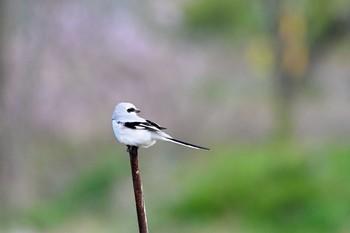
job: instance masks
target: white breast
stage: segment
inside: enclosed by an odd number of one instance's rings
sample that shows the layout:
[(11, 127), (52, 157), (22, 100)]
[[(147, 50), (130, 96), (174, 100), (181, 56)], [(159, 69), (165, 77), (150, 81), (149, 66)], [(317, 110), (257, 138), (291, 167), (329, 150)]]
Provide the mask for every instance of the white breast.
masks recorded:
[(152, 146), (156, 141), (152, 139), (152, 133), (146, 130), (131, 129), (126, 127), (119, 123), (115, 120), (112, 120), (112, 124), (115, 135), (120, 142), (124, 144), (129, 145), (141, 147), (145, 147), (146, 148)]

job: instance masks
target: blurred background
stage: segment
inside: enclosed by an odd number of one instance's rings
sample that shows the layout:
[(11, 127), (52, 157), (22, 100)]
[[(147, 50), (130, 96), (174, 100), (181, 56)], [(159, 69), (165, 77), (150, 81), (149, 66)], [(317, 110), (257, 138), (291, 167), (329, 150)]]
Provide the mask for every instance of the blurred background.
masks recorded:
[(243, 0), (112, 1), (102, 0), (76, 1), (3, 0), (0, 9), (0, 232), (8, 233), (119, 232), (138, 232), (129, 161), (125, 146), (117, 142), (111, 129), (111, 115), (115, 105), (123, 101), (132, 102), (142, 110), (141, 115), (168, 128), (167, 132), (177, 138), (211, 148), (209, 152), (192, 150), (174, 144), (159, 142), (154, 147), (139, 150), (150, 232), (216, 232), (220, 233), (237, 232), (350, 232), (350, 2), (346, 0), (301, 0), (293, 1), (273, 0), (261, 1)]

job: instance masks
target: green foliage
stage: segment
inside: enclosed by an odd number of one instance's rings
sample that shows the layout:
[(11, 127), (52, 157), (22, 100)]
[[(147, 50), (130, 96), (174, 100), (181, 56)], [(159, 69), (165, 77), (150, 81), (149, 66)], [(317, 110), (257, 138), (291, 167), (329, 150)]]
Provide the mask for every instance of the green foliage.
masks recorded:
[(271, 146), (242, 147), (220, 152), (207, 163), (204, 167), (198, 168), (201, 172), (189, 182), (188, 192), (181, 201), (174, 206), (172, 210), (175, 217), (182, 221), (212, 221), (227, 215), (234, 215), (240, 218), (246, 224), (257, 226), (257, 229), (267, 228), (276, 232), (335, 232), (346, 223), (350, 213), (350, 188), (348, 187), (350, 159), (350, 147), (325, 147), (320, 150), (315, 150), (289, 145), (269, 145)]
[(192, 30), (197, 31), (195, 32), (205, 31), (222, 33), (231, 32), (238, 29), (244, 29), (245, 30), (255, 28), (261, 23), (262, 12), (259, 8), (260, 6), (259, 2), (249, 1), (239, 1), (235, 0), (231, 1), (221, 0), (201, 0), (199, 1), (194, 1), (184, 7), (184, 19), (187, 26)]
[(40, 228), (47, 228), (56, 225), (69, 218), (80, 210), (87, 208), (92, 208), (95, 210), (104, 209), (109, 205), (110, 201), (109, 197), (112, 192), (112, 189), (121, 171), (125, 171), (119, 166), (114, 154), (113, 157), (105, 158), (106, 160), (102, 162), (76, 179), (66, 190), (50, 200), (44, 201), (28, 211), (25, 215), (25, 219)]
[[(195, 33), (212, 32), (211, 36), (219, 34), (241, 34), (245, 32), (248, 34), (260, 32), (267, 33), (274, 27), (276, 23), (272, 22), (271, 18), (276, 8), (277, 1), (273, 2), (269, 1), (249, 1), (232, 0), (228, 1), (224, 0), (201, 0), (197, 1), (191, 1), (184, 6), (184, 21), (186, 27)], [(310, 46), (316, 43), (325, 42), (333, 36), (335, 27), (345, 19), (349, 13), (350, 1), (342, 0), (331, 1), (323, 0), (305, 0), (292, 2), (284, 1), (280, 1), (280, 4), (287, 8), (291, 6), (297, 9), (302, 9), (306, 19), (307, 40)], [(340, 30), (346, 31), (345, 27), (349, 27), (345, 23)], [(243, 39), (247, 38), (243, 35)]]
[[(181, 230), (172, 232), (202, 232), (197, 229), (223, 229), (217, 232), (227, 232), (227, 229), (238, 226), (251, 232), (339, 232), (346, 227), (347, 221), (350, 215), (350, 187), (347, 183), (350, 179), (350, 149), (348, 145), (331, 144), (312, 148), (284, 142), (260, 145), (255, 144), (230, 146), (229, 148), (217, 149), (213, 148), (209, 156), (201, 157), (201, 165), (197, 165), (195, 170), (192, 163), (187, 165), (190, 172), (185, 173), (186, 179), (181, 180), (181, 189), (185, 190), (177, 201), (168, 203), (156, 212), (152, 207), (149, 211), (149, 217), (153, 223), (159, 219), (156, 227), (166, 229), (181, 226)], [(108, 156), (90, 170), (80, 176), (62, 192), (52, 199), (43, 201), (28, 211), (22, 216), (24, 221), (41, 229), (48, 230), (80, 215), (87, 209), (94, 218), (107, 213), (112, 200), (113, 188), (121, 174), (129, 174), (129, 167), (121, 167), (114, 153), (105, 152)], [(153, 191), (149, 191), (147, 196), (151, 196)], [(102, 219), (116, 218), (107, 216)], [(110, 224), (109, 220), (105, 220), (106, 225)], [(129, 207), (134, 209), (133, 205)]]
[(309, 44), (313, 46), (315, 42), (327, 42), (333, 37), (339, 35), (335, 35), (340, 33), (335, 30), (342, 30), (346, 31), (345, 27), (341, 29), (337, 28), (341, 24), (343, 24), (342, 20), (347, 20), (344, 16), (349, 14), (349, 10), (350, 5), (348, 1), (339, 0), (335, 1), (317, 0), (312, 0), (310, 1), (306, 1), (306, 9), (307, 25), (309, 40)]

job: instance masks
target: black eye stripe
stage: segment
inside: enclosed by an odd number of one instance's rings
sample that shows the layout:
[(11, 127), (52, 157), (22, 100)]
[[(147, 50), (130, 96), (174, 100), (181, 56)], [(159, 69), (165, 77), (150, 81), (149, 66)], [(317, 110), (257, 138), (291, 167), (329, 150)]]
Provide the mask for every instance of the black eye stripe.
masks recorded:
[(135, 112), (135, 109), (133, 108), (128, 108), (130, 109), (127, 109), (127, 112), (131, 113), (129, 112)]

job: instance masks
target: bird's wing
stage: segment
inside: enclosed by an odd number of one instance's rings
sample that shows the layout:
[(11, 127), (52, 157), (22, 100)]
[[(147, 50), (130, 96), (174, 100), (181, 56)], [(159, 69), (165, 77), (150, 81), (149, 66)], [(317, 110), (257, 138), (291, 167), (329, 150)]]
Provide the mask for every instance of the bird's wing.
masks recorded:
[(157, 128), (159, 130), (165, 130), (166, 128), (159, 125), (149, 120), (146, 120), (147, 123), (153, 127)]
[(124, 122), (123, 125), (128, 128), (133, 129), (141, 130), (156, 131), (160, 131), (167, 128), (162, 127), (159, 125), (155, 123), (148, 120), (144, 121), (146, 122)]

